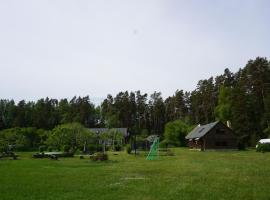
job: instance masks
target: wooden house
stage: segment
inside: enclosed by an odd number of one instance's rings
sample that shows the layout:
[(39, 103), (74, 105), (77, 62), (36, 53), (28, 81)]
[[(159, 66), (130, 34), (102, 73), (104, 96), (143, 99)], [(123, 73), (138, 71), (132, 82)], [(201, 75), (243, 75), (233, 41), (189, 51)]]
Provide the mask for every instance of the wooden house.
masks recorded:
[(236, 136), (234, 135), (233, 130), (221, 122), (217, 121), (212, 123), (200, 126), (201, 125), (199, 125), (192, 130), (186, 137), (188, 141), (188, 146), (192, 149), (202, 150), (213, 149), (237, 149), (238, 147), (238, 140)]

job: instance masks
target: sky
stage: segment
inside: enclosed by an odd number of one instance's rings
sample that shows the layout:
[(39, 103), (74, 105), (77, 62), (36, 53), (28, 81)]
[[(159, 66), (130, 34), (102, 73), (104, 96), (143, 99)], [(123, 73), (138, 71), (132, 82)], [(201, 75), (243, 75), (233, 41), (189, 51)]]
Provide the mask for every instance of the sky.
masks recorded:
[(254, 59), (258, 56), (270, 58), (270, 1), (266, 0), (159, 0), (64, 0), (30, 0), (0, 0), (0, 99), (29, 100), (36, 100), (43, 97), (58, 98), (69, 98), (89, 95), (93, 102), (98, 104), (109, 94), (115, 95), (121, 91), (140, 91), (150, 93), (161, 91), (164, 97), (170, 96), (178, 89), (190, 91), (195, 89), (199, 80), (222, 74), (226, 67), (235, 72), (246, 64), (248, 60)]

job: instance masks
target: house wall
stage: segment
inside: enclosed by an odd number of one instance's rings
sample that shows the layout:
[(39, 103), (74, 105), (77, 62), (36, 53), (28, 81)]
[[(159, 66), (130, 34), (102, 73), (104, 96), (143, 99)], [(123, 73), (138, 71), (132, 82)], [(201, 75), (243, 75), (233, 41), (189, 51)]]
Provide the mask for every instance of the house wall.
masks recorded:
[(193, 139), (188, 141), (188, 144), (189, 148), (195, 149), (199, 149), (203, 150), (203, 139), (202, 138), (198, 140)]
[(238, 141), (236, 137), (233, 133), (234, 132), (222, 123), (218, 123), (213, 129), (202, 138), (203, 142), (203, 145), (204, 149), (237, 149), (238, 143)]

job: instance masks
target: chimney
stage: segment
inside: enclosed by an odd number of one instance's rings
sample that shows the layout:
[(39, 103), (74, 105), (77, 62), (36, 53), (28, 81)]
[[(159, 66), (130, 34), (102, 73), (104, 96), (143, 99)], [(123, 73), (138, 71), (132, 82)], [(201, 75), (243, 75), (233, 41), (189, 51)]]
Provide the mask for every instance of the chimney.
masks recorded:
[(231, 128), (231, 123), (228, 119), (227, 122), (227, 127)]

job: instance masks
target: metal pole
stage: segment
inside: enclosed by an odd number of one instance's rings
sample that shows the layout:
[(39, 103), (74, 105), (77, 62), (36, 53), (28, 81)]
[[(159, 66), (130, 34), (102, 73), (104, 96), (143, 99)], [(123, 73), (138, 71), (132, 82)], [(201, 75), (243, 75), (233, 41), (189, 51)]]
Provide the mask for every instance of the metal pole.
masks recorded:
[(135, 141), (134, 145), (135, 151), (135, 157), (137, 155), (136, 148), (137, 148), (136, 145), (136, 132), (135, 134)]

